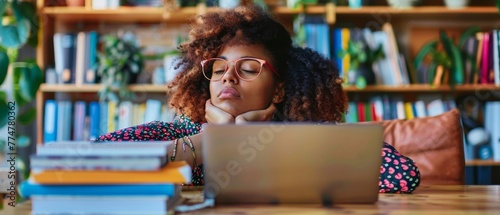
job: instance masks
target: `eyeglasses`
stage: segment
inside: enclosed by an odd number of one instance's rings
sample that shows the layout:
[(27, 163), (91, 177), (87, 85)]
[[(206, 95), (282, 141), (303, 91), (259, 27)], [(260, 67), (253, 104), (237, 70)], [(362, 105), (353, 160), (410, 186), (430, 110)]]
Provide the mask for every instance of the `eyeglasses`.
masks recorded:
[(202, 71), (205, 77), (209, 80), (213, 81), (217, 81), (221, 79), (230, 67), (229, 63), (233, 62), (237, 76), (243, 80), (249, 81), (254, 79), (258, 77), (262, 71), (263, 64), (265, 65), (274, 73), (280, 78), (282, 78), (277, 71), (266, 61), (261, 59), (253, 58), (241, 58), (234, 61), (228, 61), (224, 59), (220, 58), (213, 58), (201, 61)]

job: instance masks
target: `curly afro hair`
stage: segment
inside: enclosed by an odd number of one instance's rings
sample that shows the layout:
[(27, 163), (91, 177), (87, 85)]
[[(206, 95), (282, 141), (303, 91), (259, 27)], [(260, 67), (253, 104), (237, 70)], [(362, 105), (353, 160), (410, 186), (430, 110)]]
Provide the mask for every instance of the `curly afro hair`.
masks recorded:
[(348, 99), (346, 93), (343, 91), (341, 83), (343, 82), (339, 75), (338, 69), (332, 61), (324, 57), (319, 53), (308, 48), (292, 47), (289, 53), (289, 59), (288, 63), (289, 69), (285, 75), (285, 100), (277, 106), (278, 113), (282, 113), (281, 119), (287, 121), (305, 121), (328, 122), (340, 122), (347, 108)]
[(210, 98), (209, 81), (202, 75), (200, 62), (205, 59), (216, 57), (225, 45), (242, 45), (259, 44), (264, 46), (270, 56), (272, 65), (281, 73), (285, 88), (285, 100), (277, 105), (277, 115), (280, 121), (324, 121), (337, 122), (341, 120), (342, 114), (345, 110), (347, 105), (347, 97), (340, 86), (338, 70), (333, 63), (316, 52), (309, 49), (293, 47), (291, 37), (288, 31), (268, 13), (258, 6), (251, 5), (229, 10), (224, 10), (200, 16), (193, 22), (189, 40), (179, 46), (181, 53), (181, 60), (177, 67), (181, 67), (182, 71), (178, 75), (168, 86), (169, 104), (179, 114), (184, 114), (196, 122), (206, 122), (205, 115), (205, 102)]

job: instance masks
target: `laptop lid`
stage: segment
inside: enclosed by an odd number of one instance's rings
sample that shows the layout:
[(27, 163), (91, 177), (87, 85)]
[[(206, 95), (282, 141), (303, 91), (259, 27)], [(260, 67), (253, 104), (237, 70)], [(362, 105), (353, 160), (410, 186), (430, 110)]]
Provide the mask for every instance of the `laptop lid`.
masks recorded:
[(325, 124), (255, 124), (241, 125), (210, 125), (205, 128), (203, 137), (204, 193), (206, 198), (214, 198), (217, 204), (234, 203), (320, 203), (324, 204), (345, 203), (372, 203), (378, 201), (378, 181), (380, 175), (381, 155), (381, 150), (383, 143), (383, 129), (381, 125), (367, 124), (343, 124), (339, 125)]

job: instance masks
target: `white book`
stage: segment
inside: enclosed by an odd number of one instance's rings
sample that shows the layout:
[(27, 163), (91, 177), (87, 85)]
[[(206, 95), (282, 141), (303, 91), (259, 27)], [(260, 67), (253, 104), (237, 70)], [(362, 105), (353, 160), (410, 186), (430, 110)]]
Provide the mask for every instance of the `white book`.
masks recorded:
[(132, 107), (133, 105), (131, 101), (124, 101), (119, 104), (119, 110), (118, 116), (119, 114), (118, 121), (118, 129), (121, 129), (126, 128), (132, 126)]
[(432, 101), (427, 104), (427, 110), (428, 116), (436, 116), (441, 114), (445, 112), (445, 108), (442, 100), (441, 99), (437, 99)]
[(62, 37), (61, 33), (55, 33), (53, 37), (54, 47), (54, 58), (55, 64), (56, 78), (57, 76), (56, 82), (60, 84), (63, 83), (62, 80), (62, 75), (64, 68), (64, 60), (63, 56)]
[(162, 105), (161, 101), (152, 99), (148, 99), (146, 102), (145, 119), (144, 119), (146, 123), (149, 122), (160, 120), (161, 114)]
[(490, 141), (492, 150), (493, 158), (496, 161), (500, 161), (500, 101), (493, 101), (492, 104), (491, 109), (492, 107), (491, 114), (492, 112), (491, 117), (490, 121), (491, 121)]
[(50, 170), (48, 169), (56, 170), (123, 170), (127, 171), (132, 170), (142, 171), (151, 170), (159, 170), (167, 161), (167, 156), (149, 157), (151, 156), (104, 156), (100, 157), (90, 156), (47, 156), (34, 155), (30, 156), (31, 170)]
[(86, 70), (85, 67), (86, 58), (88, 58), (89, 57), (84, 54), (86, 54), (85, 50), (88, 45), (86, 42), (86, 33), (84, 32), (80, 32), (77, 34), (76, 45), (76, 60), (75, 75), (74, 79), (76, 85), (82, 85), (84, 82), (84, 78)]
[(167, 210), (172, 210), (176, 202), (169, 201), (169, 197), (160, 195), (140, 196), (65, 196), (59, 195), (34, 195), (31, 197), (32, 205), (32, 215), (39, 214), (128, 214), (132, 215), (141, 214), (167, 214)]
[(383, 24), (382, 28), (385, 33), (386, 31), (387, 40), (386, 38), (387, 43), (383, 45), (389, 46), (388, 47), (388, 49), (387, 56), (390, 62), (390, 64), (393, 73), (391, 75), (394, 79), (394, 85), (399, 85), (403, 84), (401, 70), (399, 65), (399, 61), (398, 56), (399, 52), (392, 25), (388, 22), (387, 22)]
[(55, 142), (51, 142), (41, 145), (37, 145), (36, 155), (43, 156), (156, 156), (163, 156), (167, 154), (167, 149), (173, 143), (170, 141), (150, 141), (136, 142), (132, 141), (116, 142), (94, 143), (86, 141), (59, 141)]
[(426, 111), (425, 102), (421, 100), (419, 100), (415, 102), (416, 117), (423, 118), (421, 117), (426, 117), (427, 115)]
[(398, 100), (396, 103), (397, 113), (397, 119), (406, 119), (406, 113), (404, 105), (404, 102), (402, 100)]
[(378, 122), (384, 120), (383, 115), (383, 102), (381, 97), (379, 96), (374, 96), (376, 97), (372, 97), (372, 99), (371, 99), (374, 105), (375, 109), (375, 116)]

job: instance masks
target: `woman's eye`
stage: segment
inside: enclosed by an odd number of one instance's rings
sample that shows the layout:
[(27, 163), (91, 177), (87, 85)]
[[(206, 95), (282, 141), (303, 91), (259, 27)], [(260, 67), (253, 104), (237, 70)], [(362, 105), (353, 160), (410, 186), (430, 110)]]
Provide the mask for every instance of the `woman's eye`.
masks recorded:
[(220, 74), (224, 73), (224, 70), (217, 70), (212, 72), (214, 73), (212, 74)]

